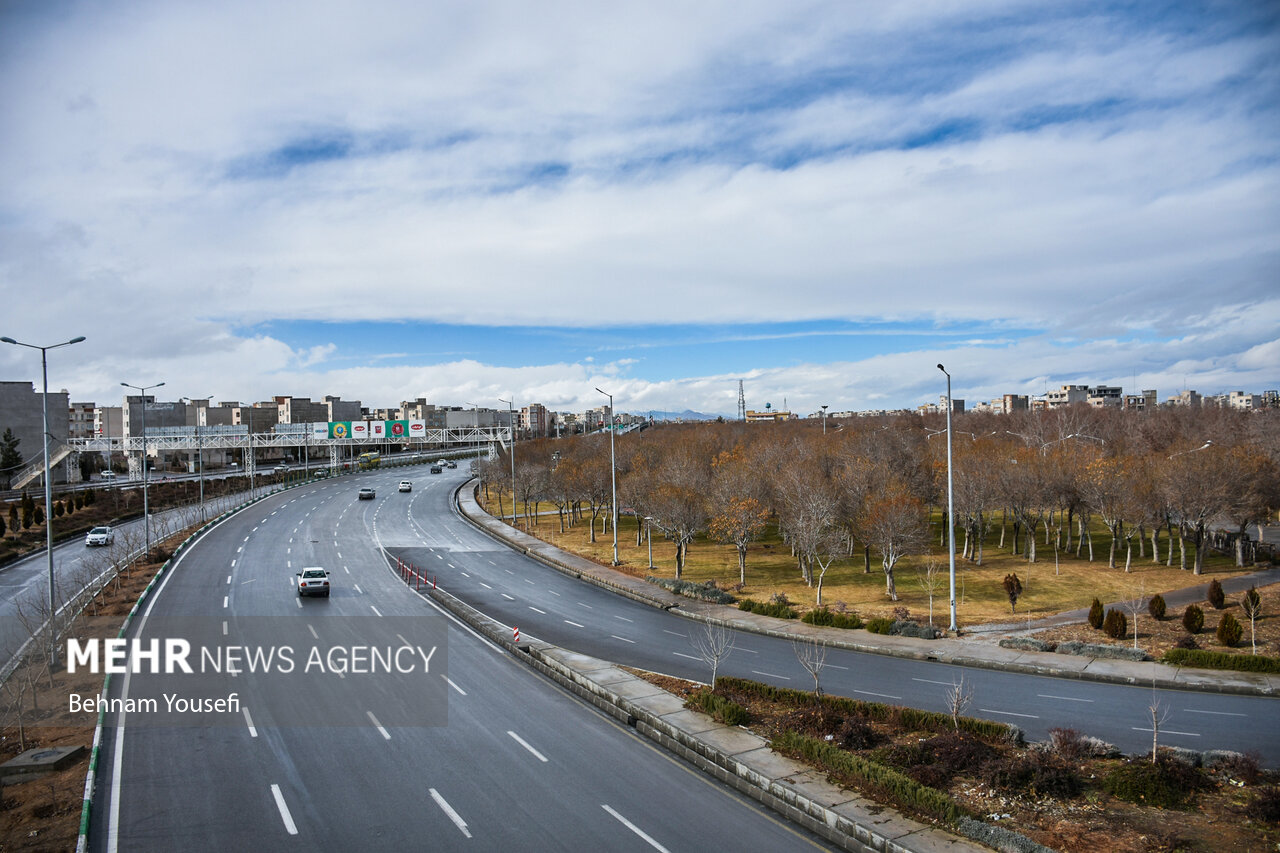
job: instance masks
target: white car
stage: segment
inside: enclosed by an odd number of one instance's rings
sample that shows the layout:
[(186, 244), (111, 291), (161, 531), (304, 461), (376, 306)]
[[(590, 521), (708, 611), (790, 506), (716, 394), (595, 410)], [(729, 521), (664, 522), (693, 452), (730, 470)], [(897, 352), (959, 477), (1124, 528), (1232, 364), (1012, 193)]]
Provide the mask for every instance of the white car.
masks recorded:
[(106, 546), (111, 545), (114, 541), (114, 532), (112, 528), (108, 526), (98, 526), (91, 529), (87, 534), (85, 540), (85, 546)]
[(399, 483), (398, 490), (400, 492), (412, 492), (412, 481), (404, 480)]
[(298, 573), (298, 596), (321, 595), (327, 598), (330, 594), (330, 584), (328, 579), (329, 575), (328, 571), (321, 567), (307, 567)]

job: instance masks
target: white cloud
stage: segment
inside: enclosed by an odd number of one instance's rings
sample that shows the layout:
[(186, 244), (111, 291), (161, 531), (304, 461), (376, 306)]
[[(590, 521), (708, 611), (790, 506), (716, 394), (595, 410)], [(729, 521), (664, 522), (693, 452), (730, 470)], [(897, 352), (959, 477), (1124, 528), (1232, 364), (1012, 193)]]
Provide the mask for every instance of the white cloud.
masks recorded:
[[(577, 384), (608, 381), (640, 405), (734, 411), (737, 383), (718, 375), (675, 382), (637, 378), (637, 362), (543, 364), (522, 372), (466, 361), (404, 368), (357, 349), (373, 367), (349, 367), (347, 335), (292, 345), (261, 331), (272, 321), (390, 319), (493, 325), (763, 324), (813, 319), (982, 325), (975, 342), (840, 365), (807, 365), (801, 336), (789, 365), (743, 364), (764, 397), (845, 406), (885, 399), (905, 405), (933, 395), (915, 364), (969, 360), (968, 394), (993, 396), (1033, 377), (1094, 374), (1172, 388), (1183, 369), (1202, 383), (1277, 385), (1275, 346), (1257, 317), (1276, 318), (1280, 196), (1273, 89), (1275, 32), (1228, 36), (1083, 14), (1043, 20), (1041, 4), (940, 2), (847, 4), (716, 3), (621, 6), (395, 3), (170, 4), (157, 0), (121, 10), (78, 5), (0, 18), (0, 107), (9, 118), (0, 146), (0, 276), (15, 336), (44, 340), (85, 333), (91, 341), (58, 356), (85, 394), (107, 394), (122, 379), (171, 377), (197, 395), (338, 394), (384, 404), (422, 395), (540, 395), (548, 405), (590, 404)], [(281, 150), (327, 140), (348, 153), (290, 166)], [(944, 48), (965, 51), (977, 21), (989, 24), (991, 49), (961, 63)], [(0, 355), (7, 376), (28, 363), (11, 351)], [(1010, 326), (1044, 331), (1031, 341), (1001, 334)], [(563, 177), (533, 178), (547, 163), (569, 166)]]

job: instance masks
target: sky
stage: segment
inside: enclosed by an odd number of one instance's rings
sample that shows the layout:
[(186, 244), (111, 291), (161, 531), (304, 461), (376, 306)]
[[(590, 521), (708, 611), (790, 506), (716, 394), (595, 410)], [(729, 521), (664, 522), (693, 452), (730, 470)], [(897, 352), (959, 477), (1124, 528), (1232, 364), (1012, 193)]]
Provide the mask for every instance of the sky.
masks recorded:
[[(338, 395), (380, 408), (420, 397), (439, 404), (503, 407), (498, 398), (580, 412), (614, 395), (617, 410), (736, 413), (740, 379), (748, 407), (812, 412), (914, 407), (945, 394), (944, 362), (957, 397), (973, 402), (1075, 384), (1209, 393), (1280, 388), (1280, 4), (1269, 1), (1044, 3), (1039, 0), (559, 2), (392, 0), (187, 3), (170, 0), (11, 0), (0, 8), (0, 334), (43, 346), (84, 334), (85, 342), (49, 353), (49, 383), (77, 400), (119, 404), (121, 385), (166, 382), (159, 399)], [(41, 381), (38, 353), (0, 345), (0, 379)]]

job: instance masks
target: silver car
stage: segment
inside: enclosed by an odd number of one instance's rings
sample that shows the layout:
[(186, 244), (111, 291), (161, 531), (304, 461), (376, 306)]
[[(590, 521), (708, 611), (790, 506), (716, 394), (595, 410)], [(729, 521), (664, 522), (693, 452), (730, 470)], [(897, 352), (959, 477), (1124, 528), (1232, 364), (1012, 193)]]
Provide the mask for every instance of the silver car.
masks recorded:
[(114, 541), (114, 530), (109, 526), (98, 526), (93, 528), (86, 534), (85, 543), (86, 546), (106, 546), (111, 545)]

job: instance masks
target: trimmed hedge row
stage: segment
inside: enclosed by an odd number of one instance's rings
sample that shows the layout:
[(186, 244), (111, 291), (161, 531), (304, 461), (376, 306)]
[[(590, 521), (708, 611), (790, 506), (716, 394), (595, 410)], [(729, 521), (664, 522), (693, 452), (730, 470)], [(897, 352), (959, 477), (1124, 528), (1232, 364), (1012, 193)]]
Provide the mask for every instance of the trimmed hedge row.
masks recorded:
[(831, 627), (846, 629), (855, 629), (862, 628), (864, 624), (861, 618), (856, 612), (840, 613), (830, 611), (825, 605), (805, 614), (802, 618), (802, 622), (816, 626)]
[(1164, 654), (1162, 662), (1174, 665), (1213, 669), (1275, 674), (1280, 674), (1280, 659), (1274, 657), (1234, 654), (1195, 649), (1180, 649), (1174, 648)]
[[(779, 687), (730, 676), (722, 676), (717, 679), (718, 689), (742, 694), (795, 707), (811, 706), (817, 702), (829, 710), (877, 721), (895, 721), (907, 728), (938, 733), (955, 731), (955, 724), (949, 714), (828, 695), (816, 697), (811, 693), (791, 688)], [(1022, 731), (1018, 727), (1003, 723), (966, 717), (959, 717), (959, 728), (980, 737), (1017, 743), (1021, 741)]]
[(954, 824), (962, 817), (973, 816), (944, 792), (921, 784), (896, 770), (868, 760), (821, 740), (787, 730), (774, 738), (770, 746), (776, 751), (798, 756), (837, 777), (863, 785), (899, 805), (949, 824)]
[(737, 603), (740, 610), (773, 617), (788, 619), (796, 619), (800, 615), (792, 608), (786, 604), (774, 602), (757, 602), (751, 599), (743, 599)]

